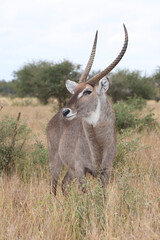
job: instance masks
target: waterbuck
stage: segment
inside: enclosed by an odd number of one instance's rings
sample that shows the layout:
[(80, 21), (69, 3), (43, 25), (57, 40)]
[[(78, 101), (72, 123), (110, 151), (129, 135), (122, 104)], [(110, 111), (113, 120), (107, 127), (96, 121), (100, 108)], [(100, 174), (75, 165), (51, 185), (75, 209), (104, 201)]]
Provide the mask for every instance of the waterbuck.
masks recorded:
[(95, 176), (99, 175), (102, 182), (102, 186), (105, 187), (108, 182), (112, 164), (116, 154), (115, 115), (111, 103), (106, 94), (109, 87), (109, 82), (107, 78), (103, 79), (119, 62), (125, 53), (128, 43), (128, 34), (125, 25), (124, 26), (125, 37), (124, 44), (117, 58), (106, 68), (104, 70), (87, 81), (87, 77), (90, 71), (94, 58), (96, 49), (97, 37), (97, 31), (96, 33), (90, 57), (87, 65), (78, 83), (68, 80), (66, 82), (66, 87), (73, 96), (71, 97), (66, 106), (57, 113), (49, 122), (47, 126), (47, 137), (50, 159), (50, 166), (52, 177), (52, 191), (56, 196), (56, 191), (59, 174), (62, 167), (64, 164), (68, 170), (62, 182), (62, 192), (65, 193), (66, 185), (70, 183), (74, 178), (78, 179), (80, 187), (85, 191), (84, 186), (86, 173), (88, 172)]

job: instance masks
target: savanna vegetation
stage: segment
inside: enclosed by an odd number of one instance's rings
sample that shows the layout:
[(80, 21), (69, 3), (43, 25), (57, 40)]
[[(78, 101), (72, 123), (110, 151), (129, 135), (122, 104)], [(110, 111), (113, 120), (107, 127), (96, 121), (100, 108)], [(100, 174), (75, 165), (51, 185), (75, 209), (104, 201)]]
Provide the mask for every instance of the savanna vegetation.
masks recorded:
[[(48, 104), (50, 98), (56, 98), (58, 102), (58, 107), (60, 108), (65, 105), (66, 102), (69, 97), (69, 93), (67, 91), (65, 87), (65, 81), (68, 79), (78, 81), (82, 71), (80, 64), (75, 64), (67, 60), (63, 60), (62, 62), (56, 63), (45, 61), (32, 62), (24, 65), (19, 70), (14, 72), (12, 81), (8, 82), (4, 80), (0, 81), (0, 95), (5, 96), (7, 95), (15, 97), (35, 97), (39, 99), (42, 104)], [(140, 71), (130, 71), (126, 69), (124, 70), (119, 70), (113, 73), (109, 76), (110, 80), (110, 88), (108, 93), (112, 98), (114, 102), (121, 100), (125, 100), (129, 97), (137, 96), (148, 100), (160, 98), (160, 68), (158, 67), (151, 76), (142, 75)], [(92, 71), (89, 77), (91, 77), (99, 72)]]
[[(0, 239), (4, 240), (13, 239), (25, 240), (32, 239), (87, 239), (106, 239), (110, 240), (114, 239), (121, 240), (127, 239), (158, 240), (160, 235), (160, 124), (160, 102), (155, 101), (156, 94), (155, 84), (159, 84), (158, 69), (151, 79), (141, 76), (139, 72), (131, 72), (127, 70), (119, 71), (111, 76), (111, 86), (109, 94), (113, 97), (113, 106), (116, 113), (117, 155), (113, 165), (110, 181), (104, 197), (99, 181), (88, 175), (87, 188), (87, 193), (83, 194), (77, 189), (76, 179), (68, 191), (68, 196), (64, 197), (61, 191), (60, 184), (65, 173), (66, 169), (61, 172), (57, 195), (55, 198), (50, 192), (50, 175), (45, 130), (46, 124), (54, 114), (56, 109), (65, 103), (69, 96), (64, 94), (64, 99), (58, 100), (55, 94), (64, 89), (64, 81), (69, 78), (78, 78), (80, 71), (80, 66), (75, 66), (64, 60), (63, 64), (71, 70), (64, 73), (65, 77), (61, 79), (61, 64), (47, 64), (42, 62), (34, 63), (19, 70), (15, 75), (11, 88), (13, 92), (9, 92), (9, 97), (0, 96), (0, 222)], [(43, 102), (39, 97), (43, 93), (35, 93), (44, 84), (45, 95), (50, 89), (52, 97)], [(60, 83), (53, 77), (55, 69), (58, 68)], [(19, 95), (23, 91), (23, 98), (13, 98), (13, 94)], [(37, 73), (36, 67), (40, 67), (42, 72)], [(27, 91), (27, 81), (31, 82)], [(35, 82), (41, 78), (39, 85)], [(32, 71), (27, 70), (31, 67)], [(6, 85), (7, 89), (11, 86)], [(46, 69), (50, 69), (48, 73)]]

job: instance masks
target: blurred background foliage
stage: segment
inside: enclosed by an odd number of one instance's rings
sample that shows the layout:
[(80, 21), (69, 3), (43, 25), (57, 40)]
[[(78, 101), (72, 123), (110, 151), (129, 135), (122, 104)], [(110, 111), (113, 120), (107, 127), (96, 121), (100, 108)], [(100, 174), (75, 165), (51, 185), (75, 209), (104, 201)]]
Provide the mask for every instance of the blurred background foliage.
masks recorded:
[[(20, 68), (19, 70), (14, 72), (14, 77), (11, 82), (7, 82), (4, 80), (0, 80), (0, 95), (7, 96), (30, 97), (37, 97), (42, 104), (47, 104), (50, 98), (54, 98), (57, 99), (59, 108), (63, 107), (70, 95), (66, 89), (65, 85), (65, 81), (68, 79), (78, 81), (82, 73), (81, 64), (75, 64), (67, 60), (63, 60), (62, 62), (56, 63), (45, 61), (40, 61), (29, 63)], [(127, 69), (119, 70), (110, 74), (110, 88), (108, 93), (112, 98), (113, 102), (116, 102), (120, 100), (126, 100), (130, 97), (136, 96), (144, 99), (154, 99), (159, 101), (160, 97), (160, 67), (158, 67), (151, 76), (142, 76), (141, 72), (137, 70), (131, 71)], [(90, 77), (96, 74), (98, 72), (92, 71), (89, 76)]]

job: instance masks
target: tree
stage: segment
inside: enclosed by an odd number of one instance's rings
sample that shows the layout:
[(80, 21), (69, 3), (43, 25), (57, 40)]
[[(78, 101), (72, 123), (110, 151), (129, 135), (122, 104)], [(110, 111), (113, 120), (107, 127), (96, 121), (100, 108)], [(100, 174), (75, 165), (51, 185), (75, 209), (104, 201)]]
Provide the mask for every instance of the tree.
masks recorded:
[(155, 98), (155, 88), (153, 78), (144, 76), (142, 77), (139, 71), (132, 71), (132, 72), (128, 70), (120, 70), (115, 73), (112, 74), (110, 78), (111, 78), (111, 82), (110, 86), (109, 93), (112, 97), (114, 102), (115, 102), (122, 99), (125, 100), (130, 96), (132, 97), (135, 95), (136, 95), (145, 99), (150, 99)]
[(0, 83), (0, 94), (4, 96), (8, 95), (12, 95), (16, 93), (15, 92), (13, 86), (13, 82), (6, 82), (5, 80), (1, 80)]
[(120, 70), (115, 73), (112, 73), (109, 78), (111, 80), (110, 85), (109, 91), (108, 92), (111, 96), (114, 102), (115, 102), (122, 99), (126, 99), (126, 97), (130, 95), (130, 91), (129, 90), (127, 77), (128, 73), (128, 70)]
[(160, 65), (155, 71), (154, 75), (153, 73), (153, 78), (155, 82), (156, 88), (156, 101), (160, 101)]
[(156, 83), (157, 87), (159, 87), (160, 89), (160, 65), (155, 71), (154, 75), (153, 73), (153, 78)]
[(80, 75), (80, 65), (76, 65), (66, 60), (63, 61), (63, 62), (55, 64), (50, 62), (41, 61), (28, 64), (18, 71), (14, 73), (15, 79), (15, 88), (18, 96), (22, 97), (27, 96), (34, 96), (38, 98), (43, 104), (47, 104), (50, 97), (54, 97), (57, 98), (60, 109), (66, 102), (67, 97), (68, 98), (69, 94), (65, 86), (65, 81), (68, 79), (76, 81), (79, 79)]

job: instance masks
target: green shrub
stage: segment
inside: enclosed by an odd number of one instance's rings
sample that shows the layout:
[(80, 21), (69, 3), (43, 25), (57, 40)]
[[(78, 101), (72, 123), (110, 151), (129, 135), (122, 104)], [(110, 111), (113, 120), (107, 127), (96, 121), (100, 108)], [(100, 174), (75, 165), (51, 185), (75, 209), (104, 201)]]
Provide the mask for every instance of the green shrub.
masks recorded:
[(122, 101), (118, 101), (115, 105), (114, 103), (114, 108), (116, 116), (116, 129), (119, 131), (121, 131), (121, 129), (134, 128), (136, 127), (137, 120), (138, 118), (138, 114), (133, 112), (133, 107)]
[(149, 130), (153, 130), (157, 128), (160, 128), (160, 125), (159, 124), (154, 117), (155, 114), (151, 112), (151, 113), (148, 114), (144, 117), (140, 119), (139, 118), (138, 127), (139, 131), (143, 130), (144, 129)]
[[(48, 151), (41, 142), (34, 138), (35, 142), (31, 144), (31, 136), (33, 136), (31, 131), (26, 124), (20, 123), (22, 122), (11, 117), (5, 116), (0, 122), (0, 173), (5, 173), (11, 175), (16, 171), (19, 176), (23, 179), (29, 180), (31, 176), (36, 176), (40, 177), (42, 172), (45, 173), (48, 169), (48, 162), (47, 164), (48, 156)], [(40, 170), (43, 169), (43, 171)]]
[(48, 154), (48, 150), (42, 143), (42, 142), (36, 139), (36, 141), (33, 146), (33, 151), (29, 153), (30, 169), (29, 167), (30, 171), (26, 174), (29, 174), (29, 176), (36, 175), (38, 177), (42, 177), (47, 174), (48, 174), (49, 169)]
[(121, 130), (128, 129), (128, 128), (135, 129), (135, 128), (140, 131), (141, 130), (145, 129), (149, 130), (150, 129), (152, 130), (160, 126), (154, 117), (154, 113), (152, 113), (152, 112), (143, 117), (142, 116), (142, 111), (139, 110), (141, 110), (146, 106), (146, 102), (144, 99), (136, 97), (131, 98), (130, 96), (125, 102), (123, 101), (119, 101), (113, 105), (114, 108), (116, 116), (116, 127), (117, 131), (121, 132)]
[(46, 148), (44, 146), (41, 141), (36, 140), (36, 143), (34, 145), (34, 150), (31, 154), (31, 158), (33, 162), (34, 165), (40, 165), (44, 167), (46, 165), (48, 158), (48, 152)]
[(24, 147), (25, 143), (29, 136), (30, 132), (29, 128), (26, 125), (19, 122), (15, 119), (10, 117), (5, 116), (0, 122), (0, 168), (0, 172), (5, 171), (3, 172), (10, 173), (15, 170), (15, 163), (24, 159), (26, 153), (25, 152)]
[(146, 105), (147, 104), (146, 100), (142, 98), (137, 96), (137, 95), (132, 96), (134, 97), (128, 97), (126, 103), (132, 107), (134, 109), (142, 110)]
[(139, 71), (120, 70), (115, 73), (114, 73), (110, 76), (111, 80), (111, 82), (110, 87), (108, 92), (112, 97), (113, 101), (116, 102), (120, 100), (126, 100), (128, 96), (129, 96), (133, 97), (135, 94), (139, 97), (146, 99), (155, 99), (156, 94), (154, 81), (152, 77), (150, 77), (142, 76), (140, 71)]

